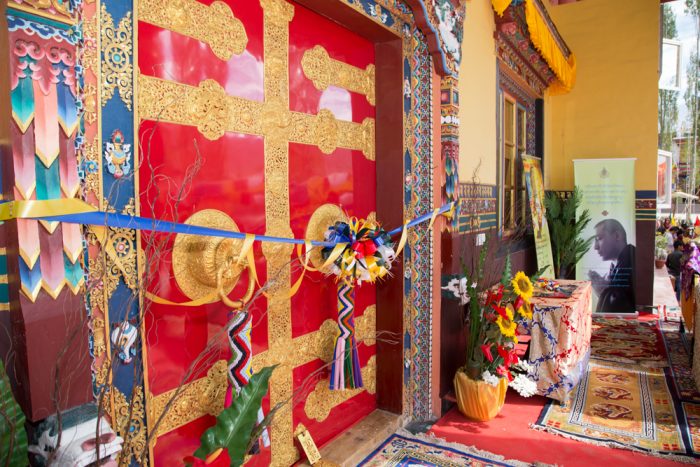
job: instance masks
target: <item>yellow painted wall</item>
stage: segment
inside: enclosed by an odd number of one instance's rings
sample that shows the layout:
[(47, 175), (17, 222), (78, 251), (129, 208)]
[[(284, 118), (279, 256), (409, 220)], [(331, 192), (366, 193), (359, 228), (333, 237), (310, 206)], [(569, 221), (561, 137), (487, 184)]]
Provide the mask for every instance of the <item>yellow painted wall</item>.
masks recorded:
[(659, 0), (586, 0), (549, 8), (550, 15), (565, 40), (577, 58), (577, 80), (572, 92), (562, 96), (545, 96), (545, 182), (547, 189), (573, 189), (574, 180), (572, 160), (580, 158), (636, 157), (636, 190), (656, 190), (658, 57), (659, 49)]
[(497, 170), (496, 109), (496, 56), (493, 35), (495, 29), (493, 9), (489, 0), (474, 0), (466, 3), (466, 11), (459, 83), (460, 119), (460, 137), (459, 178), (461, 182), (470, 182), (475, 169), (480, 166), (477, 174), (479, 183), (495, 185)]

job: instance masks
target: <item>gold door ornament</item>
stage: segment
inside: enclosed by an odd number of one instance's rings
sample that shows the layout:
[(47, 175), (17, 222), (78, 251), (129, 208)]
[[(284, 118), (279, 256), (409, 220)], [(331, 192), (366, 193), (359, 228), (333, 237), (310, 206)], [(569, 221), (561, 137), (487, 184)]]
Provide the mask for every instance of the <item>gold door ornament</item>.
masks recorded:
[(221, 1), (214, 1), (209, 7), (195, 0), (139, 0), (138, 5), (139, 20), (179, 33), (208, 44), (213, 53), (221, 60), (227, 61), (234, 55), (239, 55), (244, 52), (248, 42), (248, 38), (244, 27), (241, 21), (235, 17), (229, 5)]
[[(242, 240), (220, 237), (210, 237), (187, 234), (177, 234), (174, 243), (172, 257), (175, 280), (181, 291), (191, 300), (205, 300), (205, 304), (220, 300), (232, 308), (241, 308), (253, 295), (255, 280), (252, 273), (249, 273), (248, 288), (244, 297), (236, 301), (229, 300), (228, 296), (236, 285), (241, 274), (248, 266), (246, 259), (238, 260), (243, 244)], [(234, 232), (239, 232), (238, 226), (228, 215), (221, 211), (213, 209), (206, 209), (195, 213), (184, 222), (187, 224)]]

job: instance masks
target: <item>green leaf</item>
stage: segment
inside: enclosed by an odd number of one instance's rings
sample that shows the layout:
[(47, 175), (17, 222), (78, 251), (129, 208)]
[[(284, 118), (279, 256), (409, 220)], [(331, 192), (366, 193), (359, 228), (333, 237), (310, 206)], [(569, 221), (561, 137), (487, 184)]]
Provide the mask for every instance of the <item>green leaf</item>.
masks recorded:
[(534, 275), (530, 276), (529, 278), (533, 283), (537, 281), (545, 272), (548, 268), (548, 266), (545, 266), (536, 271)]
[(512, 273), (512, 268), (510, 251), (506, 256), (504, 267), (500, 283), (504, 286), (508, 286), (511, 281)]
[(2, 361), (0, 361), (0, 465), (27, 465), (28, 461), (27, 454), (27, 436), (24, 428), (25, 416), (13, 396), (8, 378)]
[(557, 277), (562, 278), (566, 276), (568, 271), (572, 270), (590, 248), (593, 241), (593, 237), (586, 239), (580, 237), (591, 221), (590, 212), (586, 209), (578, 213), (582, 203), (582, 192), (577, 186), (574, 190), (568, 199), (561, 196), (554, 192), (548, 192), (546, 198), (547, 218), (550, 229), (550, 235), (552, 246), (552, 254)]
[(250, 438), (257, 419), (257, 414), (263, 398), (268, 390), (269, 381), (275, 366), (263, 368), (260, 372), (253, 375), (247, 385), (243, 387), (238, 397), (234, 399), (232, 405), (221, 412), (217, 418), (216, 425), (206, 430), (202, 435), (200, 441), (200, 447), (195, 451), (194, 456), (203, 460), (209, 455), (219, 448), (227, 449), (231, 466), (242, 466)]

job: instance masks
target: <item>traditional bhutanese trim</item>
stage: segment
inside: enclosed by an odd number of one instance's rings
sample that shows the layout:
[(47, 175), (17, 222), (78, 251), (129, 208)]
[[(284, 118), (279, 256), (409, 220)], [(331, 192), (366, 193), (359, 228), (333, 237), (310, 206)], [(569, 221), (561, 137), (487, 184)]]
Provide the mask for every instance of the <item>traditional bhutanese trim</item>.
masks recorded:
[[(112, 144), (112, 135), (117, 129), (123, 134), (123, 144), (130, 144), (135, 153), (135, 134), (139, 125), (135, 122), (134, 71), (137, 60), (138, 17), (132, 1), (102, 0), (97, 6), (98, 17), (96, 34), (99, 41), (98, 58), (100, 72), (97, 76), (98, 115), (100, 131), (97, 136), (98, 158), (103, 161), (108, 142)], [(138, 288), (138, 254), (133, 267), (129, 269), (130, 274), (127, 279), (121, 274), (116, 275), (117, 282), (116, 289), (106, 299), (106, 308), (103, 312), (108, 321), (105, 325), (108, 332), (128, 320), (139, 321), (139, 300), (133, 298)], [(134, 346), (137, 352), (129, 364), (119, 360), (114, 363), (112, 384), (125, 398), (125, 403), (130, 404), (131, 395), (143, 392), (148, 398), (149, 390), (146, 378), (147, 372), (146, 358), (142, 351), (143, 335), (139, 334)], [(105, 210), (112, 209), (120, 213), (133, 209), (138, 214), (138, 194), (135, 187), (139, 176), (116, 178), (105, 169), (100, 175), (102, 183), (102, 193), (106, 199), (103, 206)], [(147, 419), (145, 411), (133, 412), (130, 422), (139, 428), (131, 439), (136, 444), (146, 441)], [(122, 229), (124, 232), (116, 232), (124, 242), (128, 242), (131, 251), (137, 252), (137, 231)], [(116, 66), (114, 51), (119, 49), (130, 52), (119, 58), (128, 60), (128, 66)], [(135, 452), (122, 452), (120, 463), (131, 464)], [(135, 371), (131, 368), (143, 367), (145, 371)], [(118, 353), (118, 349), (111, 348), (113, 353)], [(134, 166), (138, 163), (134, 154)], [(148, 455), (143, 461), (148, 464)], [(114, 241), (114, 237), (110, 237), (109, 241)], [(113, 274), (110, 270), (105, 274)]]
[(460, 206), (458, 218), (458, 233), (474, 233), (497, 227), (498, 223), (497, 200), (497, 193), (498, 187), (494, 185), (477, 184), (477, 185), (462, 183), (459, 187), (459, 198)]
[[(411, 385), (411, 416), (416, 419), (428, 419), (432, 414), (432, 400), (430, 393), (432, 374), (432, 334), (431, 330), (432, 304), (432, 257), (429, 253), (432, 245), (432, 233), (424, 224), (413, 231), (409, 239), (411, 250), (405, 261), (407, 275), (411, 278), (405, 276), (405, 291), (409, 305), (409, 324), (412, 328), (408, 340), (409, 353), (411, 357), (410, 376), (407, 384)], [(417, 29), (413, 33), (412, 62), (412, 98), (411, 105), (412, 113), (409, 117), (413, 148), (410, 152), (410, 163), (405, 167), (410, 167), (411, 183), (411, 195), (406, 212), (413, 213), (432, 210), (434, 201), (432, 179), (433, 169), (432, 136), (434, 116), (431, 111), (432, 88), (431, 59), (425, 36)], [(442, 138), (445, 138), (445, 125), (442, 125)]]
[(8, 1), (7, 19), (8, 17), (8, 30), (12, 32), (20, 29), (25, 30), (37, 35), (42, 39), (52, 39), (58, 41), (63, 41), (74, 46), (77, 42), (77, 35), (74, 30), (69, 24), (65, 24), (38, 16), (29, 12), (19, 10), (17, 4)]
[(657, 191), (655, 190), (639, 190), (635, 191), (636, 199), (640, 200), (643, 199), (654, 199), (654, 201), (657, 197)]
[(657, 194), (656, 190), (636, 190), (635, 211), (635, 216), (637, 221), (656, 221), (657, 208), (656, 210), (657, 202)]
[(565, 56), (551, 30), (549, 24), (545, 19), (546, 12), (541, 11), (541, 5), (533, 0), (525, 0), (525, 13), (531, 41), (538, 51), (557, 77), (558, 82), (553, 82), (549, 89), (552, 93), (566, 93), (572, 89), (576, 80), (576, 60), (574, 54), (570, 52), (568, 56)]
[(7, 267), (6, 248), (1, 248), (0, 251), (0, 311), (10, 311), (9, 298), (9, 285), (8, 280)]
[(636, 220), (639, 221), (656, 221), (656, 211), (651, 212), (653, 213), (637, 213), (636, 216)]

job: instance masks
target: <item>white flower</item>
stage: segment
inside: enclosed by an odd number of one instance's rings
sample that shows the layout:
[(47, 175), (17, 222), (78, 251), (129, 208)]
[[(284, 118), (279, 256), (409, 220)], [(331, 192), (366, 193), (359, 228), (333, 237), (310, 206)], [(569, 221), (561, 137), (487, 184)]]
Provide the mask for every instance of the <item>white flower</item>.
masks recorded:
[(500, 378), (487, 370), (482, 373), (482, 380), (486, 383), (492, 386), (498, 386)]
[(528, 361), (524, 360), (522, 360), (518, 358), (518, 361), (513, 366), (515, 369), (520, 371), (528, 375), (532, 374), (534, 370), (534, 368)]
[(513, 388), (515, 390), (523, 397), (531, 397), (537, 393), (537, 384), (526, 376), (521, 374), (515, 376), (513, 380), (509, 383), (509, 387)]

